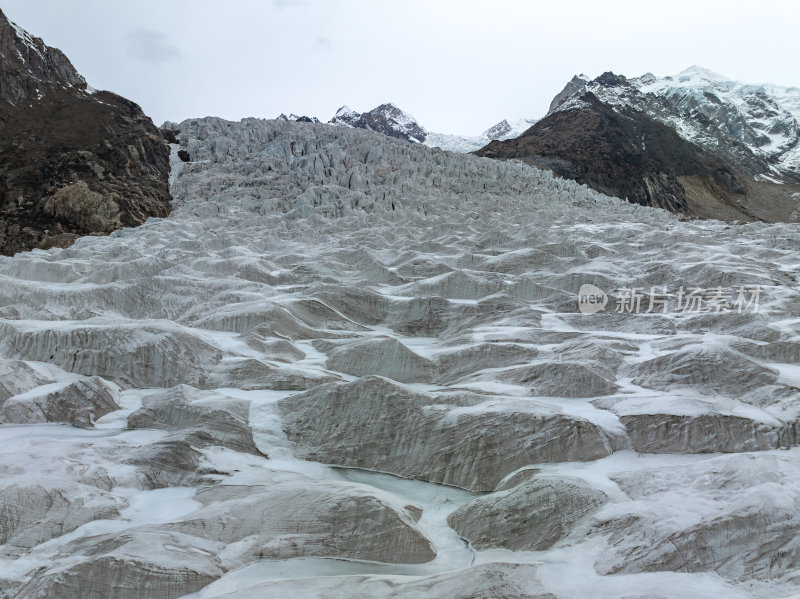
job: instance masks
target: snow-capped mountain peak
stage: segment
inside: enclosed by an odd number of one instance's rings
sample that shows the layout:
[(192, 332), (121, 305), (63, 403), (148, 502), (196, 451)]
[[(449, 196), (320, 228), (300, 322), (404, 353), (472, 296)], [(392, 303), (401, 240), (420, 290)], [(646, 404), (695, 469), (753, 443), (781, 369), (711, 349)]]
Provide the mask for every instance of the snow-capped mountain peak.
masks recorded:
[(346, 105), (344, 105), (338, 109), (333, 118), (342, 118), (357, 117), (361, 115), (350, 108)]
[(403, 139), (417, 143), (423, 143), (427, 136), (427, 132), (417, 121), (414, 117), (391, 102), (386, 102), (367, 112), (359, 113), (345, 105), (340, 108), (328, 123), (332, 125), (360, 128), (379, 132), (389, 136)]
[(282, 113), (277, 117), (277, 120), (289, 121), (294, 122), (301, 122), (320, 123), (319, 119), (315, 117), (310, 117), (303, 115), (302, 116), (291, 113), (287, 116), (286, 114)]
[(703, 67), (697, 65), (693, 65), (672, 78), (681, 82), (695, 82), (699, 81), (718, 82), (726, 82), (731, 81), (729, 78)]
[(356, 127), (361, 114), (353, 110), (346, 105), (344, 105), (338, 109), (334, 116), (328, 123), (339, 126)]
[(631, 79), (609, 73), (587, 82), (575, 77), (554, 100), (550, 111), (580, 109), (583, 105), (582, 97), (589, 91), (602, 102), (619, 110), (631, 109), (641, 111), (671, 127), (682, 137), (721, 157), (727, 162), (738, 165), (754, 176), (794, 180), (800, 180), (800, 90), (772, 85), (752, 85), (732, 80), (706, 68), (695, 65), (674, 76), (658, 77), (650, 73)]
[(427, 133), (414, 117), (401, 109), (393, 103), (389, 102), (380, 105), (366, 114), (370, 116), (380, 128), (384, 127), (383, 120), (395, 131), (403, 136), (408, 136), (411, 141), (424, 142)]

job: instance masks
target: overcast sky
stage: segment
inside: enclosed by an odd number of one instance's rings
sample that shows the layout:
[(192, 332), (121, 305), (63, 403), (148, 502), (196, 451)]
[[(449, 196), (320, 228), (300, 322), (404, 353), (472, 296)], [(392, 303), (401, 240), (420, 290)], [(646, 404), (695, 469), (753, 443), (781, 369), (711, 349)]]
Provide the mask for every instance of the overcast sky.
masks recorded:
[(691, 0), (647, 1), (399, 0), (173, 0), (138, 0), (118, 3), (105, 0), (4, 0), (1, 6), (10, 19), (51, 45), (62, 49), (91, 85), (119, 93), (139, 103), (155, 122), (211, 115), (234, 119), (250, 116), (273, 118), (282, 112), (312, 115), (326, 122), (343, 103), (361, 112), (389, 100), (410, 113), (429, 131), (475, 135), (503, 118), (540, 117), (552, 98), (576, 72), (594, 76), (608, 70), (634, 77), (650, 71), (658, 75), (676, 74), (694, 63), (746, 82), (800, 86), (797, 42), (800, 38), (800, 4), (797, 0), (752, 2)]

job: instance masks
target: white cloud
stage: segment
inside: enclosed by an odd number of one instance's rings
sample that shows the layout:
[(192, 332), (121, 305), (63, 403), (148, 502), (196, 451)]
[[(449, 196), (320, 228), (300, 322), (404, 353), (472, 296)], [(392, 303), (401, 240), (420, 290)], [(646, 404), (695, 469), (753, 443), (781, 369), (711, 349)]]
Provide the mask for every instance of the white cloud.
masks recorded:
[(75, 11), (73, 3), (48, 0), (2, 0), (3, 10), (14, 21), (65, 52), (78, 70), (98, 88), (110, 89), (137, 102), (158, 122), (208, 115), (237, 119), (247, 116), (273, 116), (285, 111), (327, 119), (344, 103), (366, 110), (390, 100), (415, 116), (430, 131), (476, 135), (503, 118), (542, 117), (552, 99), (574, 74), (583, 72), (593, 77), (609, 70), (629, 76), (674, 74), (696, 63), (739, 81), (799, 86), (798, 73), (779, 58), (796, 55), (795, 40), (800, 38), (800, 4), (795, 0), (770, 0), (768, 9), (748, 12), (746, 0), (673, 0), (667, 5), (630, 0), (565, 0), (555, 3), (508, 0), (246, 0), (222, 3), (217, 0), (139, 0), (135, 3), (81, 0), (84, 11)]
[(313, 46), (315, 50), (330, 50), (332, 46), (331, 40), (326, 37), (318, 37), (315, 41)]
[(164, 34), (158, 31), (149, 29), (137, 29), (126, 36), (128, 51), (134, 57), (143, 62), (156, 65), (180, 58), (180, 52), (168, 39)]
[(273, 0), (273, 4), (275, 7), (280, 9), (285, 8), (300, 6), (306, 4), (305, 0)]

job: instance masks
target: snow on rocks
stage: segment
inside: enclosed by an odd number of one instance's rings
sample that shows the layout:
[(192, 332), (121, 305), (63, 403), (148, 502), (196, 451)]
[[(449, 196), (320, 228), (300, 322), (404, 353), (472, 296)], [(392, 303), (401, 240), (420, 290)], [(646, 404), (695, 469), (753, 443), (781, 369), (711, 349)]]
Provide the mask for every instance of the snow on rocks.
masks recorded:
[[(616, 475), (614, 479), (632, 500), (629, 504), (608, 505), (597, 517), (600, 523), (598, 534), (610, 534), (609, 543), (620, 548), (603, 557), (598, 564), (600, 572), (683, 571), (715, 571), (730, 579), (768, 578), (796, 569), (800, 563), (800, 547), (798, 537), (797, 453), (795, 449), (789, 454), (745, 454), (716, 458), (685, 467), (644, 470)], [(690, 488), (692, 497), (687, 500), (686, 493)]]
[(0, 402), (0, 424), (30, 424), (50, 422), (62, 422), (84, 427), (92, 427), (95, 420), (119, 409), (117, 387), (98, 377), (87, 377), (72, 382), (44, 385), (22, 394), (17, 395)]
[(119, 516), (120, 510), (124, 505), (120, 500), (101, 489), (92, 489), (84, 485), (71, 484), (64, 486), (54, 486), (42, 484), (13, 484), (4, 487), (0, 493), (0, 512), (3, 516), (0, 526), (0, 545), (4, 545), (8, 553), (21, 553), (51, 539), (70, 532), (91, 521), (101, 519), (111, 519)]
[(326, 368), (358, 376), (379, 375), (401, 382), (411, 383), (420, 382), (432, 382), (435, 364), (420, 356), (392, 337), (385, 337), (358, 341), (343, 346), (332, 351), (326, 363)]
[(56, 372), (60, 370), (49, 365), (17, 360), (0, 360), (0, 402), (4, 401), (11, 397), (43, 385), (56, 382), (58, 376)]
[(6, 355), (28, 360), (50, 362), (74, 373), (89, 376), (117, 377), (129, 385), (138, 386), (170, 386), (182, 383), (202, 384), (210, 367), (223, 356), (220, 350), (189, 332), (170, 323), (158, 322), (147, 323), (137, 322), (120, 323), (107, 318), (80, 322), (61, 321), (45, 327), (23, 321), (5, 321), (0, 324), (0, 350)]
[(141, 408), (128, 417), (128, 428), (173, 430), (191, 431), (195, 437), (199, 437), (203, 442), (195, 442), (196, 446), (212, 445), (229, 448), (235, 451), (251, 453), (259, 453), (255, 445), (249, 423), (250, 402), (223, 397), (211, 392), (199, 392), (188, 385), (181, 385), (166, 392), (153, 394), (146, 397)]
[(581, 362), (541, 362), (528, 366), (523, 366), (507, 370), (500, 376), (501, 380), (530, 387), (533, 394), (539, 396), (584, 397), (595, 397), (613, 393), (619, 388), (615, 383)]
[(67, 599), (144, 599), (154, 597), (178, 597), (199, 590), (223, 575), (217, 556), (223, 544), (177, 533), (164, 531), (136, 530), (121, 534), (111, 533), (78, 540), (63, 548), (67, 555), (89, 554), (81, 559), (66, 558), (38, 573), (36, 577), (18, 590), (14, 596), (23, 599), (39, 597), (57, 597)]
[[(538, 569), (536, 565), (498, 562), (478, 565), (474, 567), (426, 577), (400, 576), (385, 577), (368, 575), (305, 577), (288, 580), (273, 580), (259, 584), (231, 583), (236, 589), (216, 594), (211, 586), (208, 593), (197, 594), (197, 598), (212, 597), (223, 599), (248, 599), (252, 597), (294, 595), (335, 599), (349, 599), (355, 595), (368, 599), (391, 597), (395, 599), (415, 599), (422, 596), (431, 599), (449, 599), (453, 597), (465, 597), (464, 593), (467, 588), (472, 597), (513, 597), (517, 599), (555, 599), (556, 595), (551, 594), (537, 577)], [(220, 589), (224, 589), (227, 585), (220, 584)]]
[(581, 520), (608, 501), (607, 496), (582, 481), (556, 476), (534, 476), (512, 488), (480, 497), (454, 511), (448, 518), (450, 525), (476, 548), (503, 547), (510, 549), (533, 551), (548, 549), (570, 533)]
[(415, 527), (419, 514), (398, 504), (394, 498), (381, 496), (362, 486), (346, 483), (320, 483), (301, 479), (260, 486), (219, 485), (197, 493), (195, 498), (206, 506), (176, 522), (166, 525), (169, 529), (227, 544), (230, 548), (225, 557), (226, 568), (246, 564), (258, 559), (283, 559), (303, 557), (338, 557), (392, 563), (423, 563), (435, 558), (435, 550), (430, 541)]
[(285, 433), (295, 445), (297, 455), (320, 462), (396, 473), (406, 477), (447, 484), (478, 491), (490, 491), (509, 472), (530, 463), (599, 459), (624, 446), (624, 440), (616, 431), (608, 430), (586, 419), (565, 413), (554, 406), (529, 400), (477, 395), (471, 398), (475, 405), (448, 405), (448, 397), (419, 392), (381, 377), (367, 376), (350, 383), (331, 384), (279, 401)]

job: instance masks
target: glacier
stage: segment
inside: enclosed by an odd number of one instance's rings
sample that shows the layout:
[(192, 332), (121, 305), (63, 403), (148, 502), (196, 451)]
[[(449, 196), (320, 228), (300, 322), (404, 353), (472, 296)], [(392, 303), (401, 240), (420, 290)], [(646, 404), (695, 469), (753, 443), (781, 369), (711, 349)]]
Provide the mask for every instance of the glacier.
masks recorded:
[[(0, 597), (76, 599), (310, 597), (787, 597), (800, 593), (800, 441), (800, 225), (700, 221), (608, 197), (525, 164), (460, 155), (358, 129), (303, 122), (202, 118), (171, 125), (173, 214), (103, 237), (83, 237), (67, 249), (35, 250), (0, 259)], [(617, 313), (622, 288), (760, 288), (758, 311)], [(578, 312), (577, 293), (585, 283), (610, 294), (607, 310), (589, 315)]]

